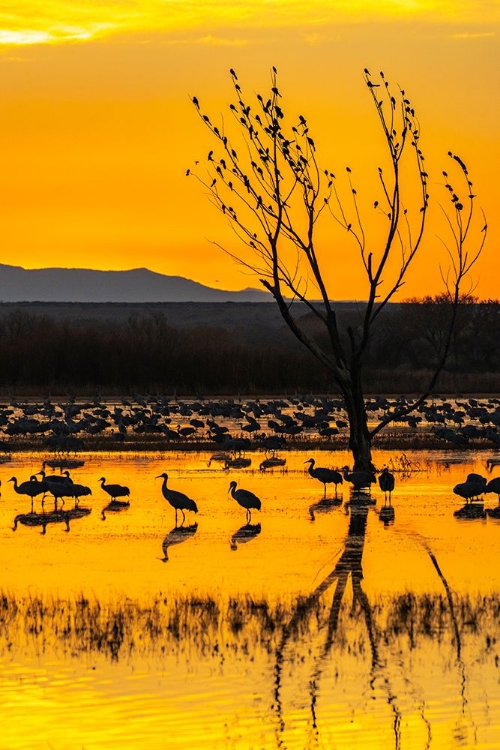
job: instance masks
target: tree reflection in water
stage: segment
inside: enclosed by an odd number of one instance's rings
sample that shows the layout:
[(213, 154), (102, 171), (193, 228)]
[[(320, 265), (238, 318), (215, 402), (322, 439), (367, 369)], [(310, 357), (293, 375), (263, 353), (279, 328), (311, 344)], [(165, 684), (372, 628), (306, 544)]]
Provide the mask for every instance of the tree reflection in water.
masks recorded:
[[(274, 683), (274, 707), (277, 717), (276, 741), (278, 747), (284, 747), (286, 723), (282, 697), (287, 648), (291, 643), (300, 639), (302, 634), (307, 632), (307, 623), (311, 615), (317, 608), (321, 597), (333, 586), (333, 595), (329, 612), (323, 644), (313, 662), (309, 684), (311, 742), (315, 743), (320, 741), (317, 707), (321, 679), (337, 634), (341, 612), (350, 579), (352, 591), (351, 617), (358, 615), (363, 619), (368, 641), (371, 661), (369, 685), (375, 699), (376, 688), (381, 688), (393, 717), (392, 722), (395, 749), (400, 750), (402, 713), (397, 695), (391, 684), (391, 664), (380, 656), (380, 643), (388, 644), (387, 631), (384, 635), (376, 626), (373, 608), (362, 586), (363, 576), (362, 562), (369, 509), (373, 504), (369, 495), (355, 493), (345, 507), (350, 516), (348, 531), (343, 549), (332, 572), (303, 600), (298, 602), (287, 624), (283, 627), (281, 637), (275, 652)], [(453, 594), (434, 553), (424, 540), (423, 545), (445, 590), (450, 621), (455, 660), (460, 676), (461, 714), (465, 716), (467, 708), (467, 671), (462, 655), (460, 628), (455, 609)], [(425, 746), (426, 750), (430, 747), (432, 738), (431, 723), (425, 715), (425, 702), (420, 700), (420, 716), (425, 728), (426, 737)], [(395, 515), (392, 505), (386, 505), (378, 514), (380, 519), (386, 525), (393, 522)], [(394, 622), (396, 633), (400, 630), (401, 623)], [(425, 626), (431, 634), (433, 630), (428, 622)]]
[[(473, 597), (454, 594), (436, 555), (423, 537), (419, 546), (443, 588), (443, 594), (405, 594), (368, 598), (363, 581), (363, 555), (372, 501), (360, 494), (345, 505), (349, 518), (347, 534), (330, 573), (306, 596), (296, 596), (292, 601), (248, 596), (159, 595), (135, 600), (125, 597), (102, 599), (50, 597), (31, 593), (16, 597), (0, 592), (0, 654), (11, 659), (17, 653), (88, 659), (89, 654), (100, 654), (114, 664), (144, 658), (164, 672), (164, 661), (172, 656), (176, 665), (171, 674), (181, 692), (203, 662), (213, 666), (204, 696), (224, 713), (226, 726), (232, 722), (239, 733), (241, 709), (238, 699), (244, 663), (253, 698), (252, 718), (273, 740), (264, 747), (346, 746), (359, 699), (365, 703), (355, 720), (374, 742), (363, 745), (399, 749), (412, 743), (421, 750), (435, 744), (445, 722), (457, 712), (454, 737), (447, 746), (464, 746), (468, 729), (477, 743), (500, 726), (500, 702), (498, 682), (500, 631), (500, 597), (496, 594)], [(198, 526), (173, 528), (163, 539), (163, 561), (167, 561), (169, 547), (194, 537)], [(244, 525), (230, 537), (235, 545), (256, 538), (261, 525)], [(223, 700), (234, 694), (234, 703)]]

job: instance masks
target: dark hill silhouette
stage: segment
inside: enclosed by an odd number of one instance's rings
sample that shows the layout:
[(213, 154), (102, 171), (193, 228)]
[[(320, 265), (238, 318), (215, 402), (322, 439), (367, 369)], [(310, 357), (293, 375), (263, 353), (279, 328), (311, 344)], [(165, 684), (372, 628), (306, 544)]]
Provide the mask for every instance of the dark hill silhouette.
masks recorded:
[(134, 303), (175, 302), (259, 302), (272, 301), (271, 294), (257, 289), (246, 289), (236, 292), (214, 289), (182, 277), (165, 275), (142, 268), (123, 271), (105, 271), (85, 269), (48, 268), (29, 270), (16, 266), (0, 264), (0, 302), (73, 302), (100, 303), (105, 302)]

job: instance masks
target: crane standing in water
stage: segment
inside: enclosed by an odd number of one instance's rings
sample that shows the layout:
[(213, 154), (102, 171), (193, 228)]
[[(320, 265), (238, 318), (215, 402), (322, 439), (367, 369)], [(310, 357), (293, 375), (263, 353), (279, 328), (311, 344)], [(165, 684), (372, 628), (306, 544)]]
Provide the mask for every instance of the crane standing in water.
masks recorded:
[(387, 499), (391, 500), (391, 495), (395, 485), (395, 479), (394, 475), (389, 472), (388, 467), (384, 467), (378, 479), (378, 481), (380, 488), (384, 493), (384, 498), (387, 503)]
[(310, 463), (308, 472), (313, 478), (317, 479), (324, 484), (324, 495), (326, 498), (326, 487), (327, 483), (333, 483), (335, 486), (335, 495), (337, 498), (337, 485), (343, 483), (343, 479), (342, 475), (339, 471), (323, 467), (315, 467), (315, 459), (310, 458), (305, 463)]
[(359, 493), (364, 489), (368, 489), (368, 493), (370, 490), (370, 486), (376, 481), (373, 473), (365, 471), (356, 471), (350, 472), (348, 466), (344, 466), (342, 470), (344, 479), (353, 485), (353, 489), (355, 493)]
[(247, 523), (250, 523), (251, 519), (251, 511), (254, 509), (261, 511), (261, 501), (255, 494), (248, 490), (244, 489), (236, 489), (237, 485), (237, 481), (231, 481), (228, 492), (230, 492), (231, 496), (237, 501), (239, 505), (246, 509)]
[(33, 505), (34, 497), (47, 491), (47, 486), (44, 482), (40, 482), (34, 478), (29, 481), (25, 481), (20, 484), (18, 484), (16, 477), (12, 477), (8, 482), (13, 482), (15, 493), (25, 495), (31, 498), (31, 510), (33, 513)]
[(183, 523), (185, 520), (185, 511), (191, 511), (198, 514), (198, 509), (194, 500), (193, 500), (183, 493), (175, 490), (170, 489), (167, 485), (168, 479), (168, 474), (164, 472), (156, 478), (163, 478), (162, 489), (162, 493), (165, 499), (175, 510), (175, 521), (177, 526), (177, 513), (179, 509), (183, 517)]
[(106, 484), (106, 480), (105, 477), (101, 477), (99, 481), (103, 490), (110, 496), (111, 500), (115, 500), (119, 497), (128, 497), (130, 494), (130, 490), (127, 486), (123, 486), (118, 484)]

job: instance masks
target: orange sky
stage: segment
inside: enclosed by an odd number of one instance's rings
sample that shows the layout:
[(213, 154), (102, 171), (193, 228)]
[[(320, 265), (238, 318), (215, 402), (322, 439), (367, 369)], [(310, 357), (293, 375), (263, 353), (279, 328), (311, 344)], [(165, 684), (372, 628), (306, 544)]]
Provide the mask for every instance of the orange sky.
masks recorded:
[[(0, 129), (1, 169), (0, 174), (2, 251), (0, 262), (32, 268), (54, 266), (124, 269), (143, 266), (169, 275), (181, 275), (215, 287), (235, 289), (258, 285), (210, 242), (214, 239), (236, 253), (241, 248), (221, 215), (211, 206), (198, 183), (185, 177), (185, 170), (213, 146), (189, 99), (195, 93), (214, 117), (226, 109), (232, 95), (229, 68), (235, 68), (245, 89), (251, 93), (269, 87), (271, 65), (277, 65), (287, 113), (306, 115), (322, 162), (341, 171), (348, 163), (356, 173), (357, 187), (372, 200), (372, 181), (379, 162), (377, 120), (361, 74), (364, 67), (384, 71), (391, 82), (403, 85), (418, 112), (434, 208), (424, 249), (407, 280), (402, 297), (440, 291), (439, 261), (447, 262), (438, 236), (446, 236), (437, 204), (447, 201), (440, 170), (449, 168), (448, 149), (457, 153), (466, 161), (490, 226), (488, 242), (476, 274), (478, 296), (499, 298), (498, 166), (500, 162), (500, 101), (498, 85), (500, 4), (486, 0), (227, 0), (84, 0), (78, 3), (55, 0), (22, 0), (0, 9)], [(341, 271), (332, 263), (326, 272), (336, 298), (363, 298), (364, 286), (355, 254), (343, 250)]]

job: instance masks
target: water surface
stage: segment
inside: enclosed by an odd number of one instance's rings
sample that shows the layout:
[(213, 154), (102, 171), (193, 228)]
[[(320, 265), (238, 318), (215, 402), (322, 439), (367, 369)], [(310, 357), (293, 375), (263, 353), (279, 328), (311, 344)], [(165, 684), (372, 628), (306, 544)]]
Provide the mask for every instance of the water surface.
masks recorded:
[[(347, 485), (340, 486), (337, 501), (330, 485), (324, 502), (322, 485), (307, 474), (303, 461), (312, 456), (320, 466), (340, 467), (349, 461), (347, 453), (286, 453), (286, 467), (262, 474), (257, 468), (262, 457), (254, 454), (249, 469), (226, 471), (206, 453), (126, 456), (87, 455), (85, 466), (71, 472), (74, 481), (91, 486), (93, 495), (81, 498), (77, 514), (72, 501), (65, 501), (66, 517), (55, 514), (53, 500), (45, 502), (45, 524), (23, 525), (22, 516), (30, 515), (30, 499), (17, 495), (7, 480), (14, 475), (21, 482), (42, 467), (38, 457), (24, 455), (1, 467), (0, 559), (4, 573), (0, 639), (3, 746), (10, 748), (161, 748), (304, 748), (308, 747), (425, 748), (498, 747), (500, 740), (499, 636), (500, 572), (497, 562), (500, 521), (490, 517), (461, 520), (453, 515), (464, 503), (451, 490), (472, 471), (486, 474), (485, 453), (408, 453), (414, 471), (397, 476), (391, 511), (384, 510), (384, 496), (376, 486), (369, 502), (354, 501)], [(195, 499), (200, 512), (176, 527), (174, 510), (163, 500), (159, 473), (168, 472), (169, 485)], [(247, 523), (244, 510), (227, 494), (231, 479), (262, 499), (262, 510)], [(110, 500), (97, 481), (101, 477), (130, 487), (130, 507), (105, 510)], [(396, 459), (395, 454), (377, 453), (374, 460), (378, 468)], [(485, 508), (496, 508), (499, 499), (487, 494)], [(42, 514), (40, 502), (35, 498), (34, 513)]]

